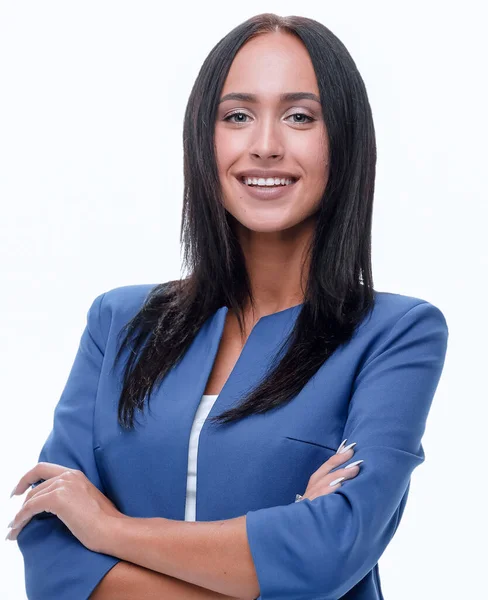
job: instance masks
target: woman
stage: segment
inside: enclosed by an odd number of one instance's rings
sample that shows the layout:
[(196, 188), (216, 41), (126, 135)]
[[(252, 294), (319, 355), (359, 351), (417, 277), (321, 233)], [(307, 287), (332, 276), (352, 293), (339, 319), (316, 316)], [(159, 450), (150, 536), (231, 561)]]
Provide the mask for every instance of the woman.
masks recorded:
[(10, 536), (17, 540), (24, 557), (28, 598), (224, 598), (381, 600), (378, 561), (395, 532), (403, 514), (413, 470), (425, 460), (421, 439), (447, 351), (448, 329), (441, 310), (422, 299), (373, 290), (370, 248), (376, 153), (373, 121), (364, 84), (346, 48), (326, 27), (311, 19), (263, 14), (245, 21), (221, 40), (206, 58), (190, 96), (184, 123), (184, 199), (182, 236), (190, 275), (181, 281), (120, 287), (100, 295), (93, 301), (72, 370), (55, 412), (53, 428), (36, 465), (15, 486), (20, 495), (32, 485)]

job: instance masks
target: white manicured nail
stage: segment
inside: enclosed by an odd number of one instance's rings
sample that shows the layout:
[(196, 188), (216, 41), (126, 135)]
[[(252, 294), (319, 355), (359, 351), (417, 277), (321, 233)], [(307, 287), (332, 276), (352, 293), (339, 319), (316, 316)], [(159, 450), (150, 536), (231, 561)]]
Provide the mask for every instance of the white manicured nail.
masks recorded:
[(341, 450), (344, 445), (347, 441), (347, 437), (340, 445), (336, 452), (336, 454), (340, 453)]
[(339, 478), (333, 481), (329, 484), (329, 486), (333, 486), (337, 484), (346, 478), (344, 477), (340, 477), (342, 478)]
[(346, 452), (354, 446), (356, 445), (356, 442), (355, 442), (345, 447), (340, 450), (339, 454), (341, 454)]
[(352, 463), (343, 468), (347, 469), (355, 466), (360, 464), (361, 463), (365, 461), (361, 459), (361, 460), (356, 461)]

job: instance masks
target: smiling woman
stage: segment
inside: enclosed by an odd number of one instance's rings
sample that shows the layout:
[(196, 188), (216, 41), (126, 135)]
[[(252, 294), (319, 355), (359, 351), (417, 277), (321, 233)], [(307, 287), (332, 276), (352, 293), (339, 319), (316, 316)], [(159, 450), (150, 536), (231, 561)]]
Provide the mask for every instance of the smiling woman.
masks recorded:
[[(423, 299), (373, 290), (371, 259), (371, 229), (376, 156), (374, 125), (364, 83), (348, 51), (331, 31), (313, 19), (262, 14), (245, 21), (220, 40), (205, 60), (189, 98), (184, 121), (184, 189), (182, 235), (189, 277), (175, 281), (124, 286), (103, 292), (93, 300), (69, 378), (55, 411), (53, 427), (34, 468), (20, 481), (20, 494), (37, 481), (17, 519), (24, 525), (16, 537), (24, 558), (28, 597), (37, 600), (72, 599), (126, 597), (222, 598), (383, 600), (377, 563), (401, 522), (413, 470), (425, 459), (421, 441), (446, 354), (448, 331), (443, 312)], [(149, 571), (137, 571), (137, 591), (124, 585), (128, 563)], [(155, 582), (154, 573), (169, 577)], [(355, 452), (357, 461), (344, 466)]]

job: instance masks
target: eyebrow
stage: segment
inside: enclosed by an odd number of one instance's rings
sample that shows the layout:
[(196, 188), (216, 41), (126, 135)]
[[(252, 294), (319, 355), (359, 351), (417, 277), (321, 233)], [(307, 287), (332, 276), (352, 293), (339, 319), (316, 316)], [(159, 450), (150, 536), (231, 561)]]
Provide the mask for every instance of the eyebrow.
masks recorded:
[[(309, 92), (293, 92), (291, 93), (284, 93), (280, 95), (280, 102), (285, 102), (296, 101), (304, 99), (312, 100), (318, 102), (320, 105), (320, 98), (316, 94)], [(258, 102), (257, 96), (253, 94), (245, 93), (229, 93), (224, 96), (220, 99), (219, 104), (227, 100), (237, 100), (245, 102), (256, 103)]]

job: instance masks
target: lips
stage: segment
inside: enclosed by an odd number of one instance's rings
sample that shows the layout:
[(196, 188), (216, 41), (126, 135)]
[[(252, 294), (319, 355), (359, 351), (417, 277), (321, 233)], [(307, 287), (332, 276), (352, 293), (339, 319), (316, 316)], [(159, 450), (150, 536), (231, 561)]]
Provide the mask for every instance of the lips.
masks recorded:
[(270, 200), (283, 197), (290, 193), (294, 189), (298, 179), (295, 179), (293, 183), (284, 185), (262, 186), (254, 185), (247, 185), (241, 178), (236, 178), (240, 185), (242, 185), (247, 195), (259, 200)]

